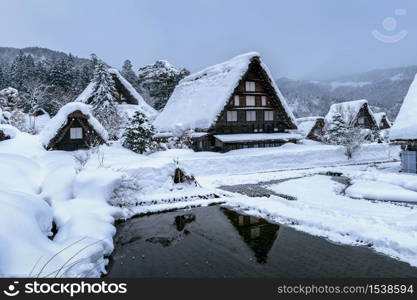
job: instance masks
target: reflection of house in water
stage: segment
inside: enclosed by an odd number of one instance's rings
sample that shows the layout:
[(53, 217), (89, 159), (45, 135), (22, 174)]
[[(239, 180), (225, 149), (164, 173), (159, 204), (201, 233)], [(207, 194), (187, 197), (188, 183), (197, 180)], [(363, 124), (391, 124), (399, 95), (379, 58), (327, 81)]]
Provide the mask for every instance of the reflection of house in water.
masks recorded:
[(268, 222), (263, 219), (246, 215), (242, 215), (234, 211), (222, 208), (223, 213), (225, 214), (249, 248), (253, 250), (258, 263), (266, 263), (267, 261), (268, 254), (279, 234), (280, 226)]

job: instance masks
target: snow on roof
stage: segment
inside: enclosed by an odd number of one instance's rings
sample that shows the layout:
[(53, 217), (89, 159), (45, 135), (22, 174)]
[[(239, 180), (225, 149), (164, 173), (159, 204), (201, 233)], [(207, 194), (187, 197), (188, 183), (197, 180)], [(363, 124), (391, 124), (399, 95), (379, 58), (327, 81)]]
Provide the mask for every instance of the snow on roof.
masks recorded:
[(283, 140), (287, 141), (291, 139), (302, 139), (302, 136), (298, 134), (290, 133), (256, 133), (252, 134), (230, 134), (218, 135), (214, 135), (214, 137), (224, 143), (244, 142), (251, 141), (275, 140)]
[(393, 125), (390, 130), (390, 140), (412, 140), (417, 139), (417, 78), (417, 74), (410, 86), (407, 94), (403, 102), (399, 112), (395, 120)]
[(117, 69), (112, 68), (108, 70), (110, 74), (116, 75), (119, 80), (121, 83), (129, 92), (135, 99), (140, 107), (142, 108), (144, 112), (148, 117), (149, 118), (155, 118), (157, 114), (157, 111), (148, 104), (136, 90), (131, 84), (131, 83), (124, 78)]
[(89, 123), (100, 136), (107, 142), (108, 134), (106, 130), (96, 118), (92, 115), (91, 110), (91, 106), (83, 103), (77, 102), (70, 102), (62, 107), (54, 117), (47, 123), (43, 129), (40, 134), (42, 144), (47, 147), (52, 138), (54, 138), (61, 128), (67, 124), (68, 116), (72, 113), (78, 110), (82, 112), (85, 115), (89, 116), (88, 121)]
[(373, 114), (379, 128), (380, 126), (382, 121), (385, 116), (385, 118), (386, 120), (390, 126), (392, 125), (385, 112), (378, 112), (380, 113), (375, 113)]
[[(346, 125), (353, 125), (361, 108), (366, 104), (368, 104), (368, 100), (364, 99), (361, 100), (357, 100), (338, 103), (333, 104), (331, 105), (328, 113), (325, 117), (325, 120), (327, 124), (332, 123), (332, 119), (335, 114), (338, 113), (341, 115)], [(370, 112), (370, 115), (373, 116), (373, 112)]]
[[(256, 52), (250, 52), (233, 58), (227, 61), (207, 68), (203, 70), (188, 76), (180, 81), (163, 110), (155, 120), (154, 125), (159, 131), (171, 131), (173, 126), (181, 127), (183, 130), (192, 129), (207, 129), (214, 123), (247, 70), (252, 59), (261, 56)], [(288, 115), (295, 125), (295, 119), (284, 98), (273, 80), (267, 67), (262, 62), (261, 65), (271, 79), (271, 83)]]
[[(123, 86), (127, 89), (132, 96), (137, 102), (137, 106), (146, 114), (149, 119), (154, 119), (158, 113), (158, 112), (147, 103), (130, 83), (122, 76), (118, 70), (110, 68), (108, 73), (115, 75)], [(95, 86), (95, 82), (90, 82), (84, 90), (75, 100), (75, 102), (79, 102), (86, 103), (92, 95), (94, 91)]]
[(0, 124), (0, 131), (2, 131), (5, 135), (11, 139), (12, 139), (16, 136), (19, 131), (17, 128), (11, 125), (5, 124)]
[(318, 116), (311, 116), (313, 117), (308, 117), (300, 118), (296, 119), (297, 123), (298, 130), (304, 137), (308, 135), (316, 124), (317, 120), (322, 120), (325, 118)]

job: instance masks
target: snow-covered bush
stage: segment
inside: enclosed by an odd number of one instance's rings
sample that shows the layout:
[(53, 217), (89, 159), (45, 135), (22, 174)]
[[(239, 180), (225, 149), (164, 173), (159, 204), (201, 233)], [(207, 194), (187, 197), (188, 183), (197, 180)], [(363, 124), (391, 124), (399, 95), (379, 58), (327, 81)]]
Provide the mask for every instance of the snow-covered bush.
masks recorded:
[(345, 154), (350, 160), (353, 154), (366, 140), (368, 133), (362, 129), (346, 125), (340, 113), (335, 113), (332, 117), (332, 122), (327, 126), (326, 131), (323, 137), (322, 141), (329, 144), (336, 145), (340, 145), (345, 147)]
[(130, 120), (123, 134), (123, 146), (137, 153), (142, 154), (151, 150), (155, 148), (155, 140), (154, 138), (155, 134), (155, 130), (146, 117), (144, 113), (137, 111)]

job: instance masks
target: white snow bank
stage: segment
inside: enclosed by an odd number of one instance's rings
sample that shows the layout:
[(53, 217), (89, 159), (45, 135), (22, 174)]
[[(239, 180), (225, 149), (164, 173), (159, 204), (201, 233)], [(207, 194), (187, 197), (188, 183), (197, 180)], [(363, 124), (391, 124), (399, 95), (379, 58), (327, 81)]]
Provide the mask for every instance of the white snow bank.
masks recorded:
[(353, 185), (347, 188), (345, 194), (353, 198), (378, 200), (391, 201), (417, 202), (417, 192), (411, 191), (399, 186), (387, 183), (382, 182), (361, 180), (353, 181)]
[(63, 106), (58, 112), (45, 126), (40, 134), (42, 144), (46, 147), (49, 143), (52, 138), (57, 134), (59, 130), (67, 124), (68, 119), (68, 115), (76, 111), (80, 110), (83, 114), (88, 116), (88, 122), (101, 137), (107, 142), (108, 134), (105, 128), (101, 124), (93, 115), (91, 110), (91, 106), (83, 103), (77, 102), (72, 102)]
[(47, 259), (60, 250), (49, 238), (52, 222), (52, 211), (45, 201), (36, 196), (19, 192), (0, 190), (0, 277), (26, 277), (36, 275), (31, 273), (31, 269), (37, 265), (39, 259), (38, 267), (46, 263)]
[[(237, 174), (253, 172), (262, 172), (285, 169), (298, 168), (304, 168), (342, 164), (351, 164), (378, 161), (387, 161), (399, 158), (399, 147), (393, 147), (386, 144), (365, 144), (356, 152), (351, 160), (348, 160), (344, 154), (344, 148), (340, 146), (324, 145), (301, 145), (289, 143), (279, 147), (243, 149), (231, 151), (224, 154), (215, 153), (199, 152), (192, 155), (185, 151), (182, 156), (179, 151), (173, 153), (173, 158), (178, 159), (182, 165), (186, 167), (189, 171), (196, 175), (225, 174)], [(171, 152), (166, 151), (166, 160)]]
[(392, 127), (390, 131), (390, 140), (417, 139), (417, 120), (416, 116), (417, 112), (417, 74), (410, 86), (407, 94), (403, 102), (399, 112)]
[(13, 139), (20, 131), (15, 127), (11, 125), (5, 124), (0, 124), (0, 131), (2, 131), (9, 139)]
[(295, 196), (298, 200), (290, 201), (279, 197), (261, 198), (237, 197), (229, 202), (246, 210), (248, 214), (253, 214), (280, 222), (314, 235), (322, 236), (339, 243), (357, 245), (368, 245), (377, 251), (417, 266), (417, 221), (413, 208), (382, 202), (374, 202), (349, 198), (338, 194), (345, 186), (334, 181), (330, 177), (317, 175), (287, 181), (279, 184), (266, 187), (280, 193)]

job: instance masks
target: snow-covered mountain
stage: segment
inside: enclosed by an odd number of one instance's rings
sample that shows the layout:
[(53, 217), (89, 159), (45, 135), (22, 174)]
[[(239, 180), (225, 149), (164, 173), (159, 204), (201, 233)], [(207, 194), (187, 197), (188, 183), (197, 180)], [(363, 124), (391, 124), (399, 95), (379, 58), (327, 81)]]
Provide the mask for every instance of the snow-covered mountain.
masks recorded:
[[(29, 47), (18, 49), (20, 48), (4, 47), (0, 47), (0, 65), (10, 65), (18, 54), (21, 52), (26, 55), (30, 54), (33, 58), (35, 62), (46, 60), (55, 60), (60, 58), (64, 58), (68, 56), (66, 53), (45, 48), (37, 47)], [(74, 57), (74, 61), (76, 65), (80, 65), (85, 64), (89, 60), (84, 58)]]
[(286, 78), (281, 78), (276, 81), (281, 90), (286, 97), (295, 114), (299, 117), (303, 116), (318, 115), (325, 115), (331, 104), (348, 100), (367, 99), (372, 107), (376, 111), (386, 111), (391, 119), (395, 119), (403, 100), (414, 77), (417, 72), (417, 66), (411, 66), (409, 67), (403, 67), (387, 69), (382, 69), (340, 77), (333, 80), (294, 80)]

